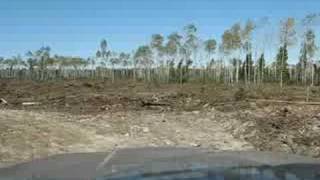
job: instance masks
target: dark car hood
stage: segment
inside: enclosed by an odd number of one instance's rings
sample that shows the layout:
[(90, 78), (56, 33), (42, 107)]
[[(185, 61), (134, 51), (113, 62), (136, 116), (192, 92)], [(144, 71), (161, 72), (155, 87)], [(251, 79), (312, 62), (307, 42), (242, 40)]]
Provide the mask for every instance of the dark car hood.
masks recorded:
[(43, 159), (34, 160), (30, 162), (20, 164), (10, 167), (0, 169), (0, 180), (5, 179), (24, 179), (28, 178), (39, 179), (125, 179), (125, 177), (140, 177), (139, 174), (147, 175), (156, 177), (165, 173), (178, 173), (187, 174), (187, 172), (202, 171), (206, 172), (221, 171), (228, 169), (241, 168), (250, 168), (251, 172), (255, 167), (259, 172), (259, 169), (275, 170), (278, 174), (289, 172), (288, 174), (297, 177), (302, 176), (310, 178), (320, 178), (320, 164), (320, 160), (311, 158), (281, 153), (265, 152), (214, 152), (204, 149), (194, 148), (136, 148), (132, 149), (119, 149), (109, 153), (87, 153), (58, 155)]

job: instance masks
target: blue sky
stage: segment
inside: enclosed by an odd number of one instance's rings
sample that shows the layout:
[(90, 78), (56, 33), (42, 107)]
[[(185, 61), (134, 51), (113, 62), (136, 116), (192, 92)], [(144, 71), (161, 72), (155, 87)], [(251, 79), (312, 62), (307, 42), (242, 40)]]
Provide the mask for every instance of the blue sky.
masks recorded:
[[(16, 54), (24, 55), (29, 50), (34, 50), (44, 45), (48, 45), (52, 47), (54, 53), (58, 53), (64, 55), (75, 55), (88, 57), (94, 55), (102, 38), (106, 38), (110, 44), (110, 48), (117, 51), (123, 50), (129, 52), (139, 45), (148, 43), (152, 34), (156, 33), (160, 33), (166, 36), (171, 32), (180, 31), (186, 24), (195, 23), (199, 29), (199, 36), (204, 39), (212, 36), (220, 41), (221, 34), (235, 22), (239, 20), (243, 22), (250, 18), (257, 19), (268, 16), (274, 24), (278, 23), (280, 19), (289, 16), (301, 18), (310, 13), (319, 12), (320, 8), (320, 0), (0, 0), (0, 56), (9, 57)], [(277, 26), (272, 31), (277, 31)]]

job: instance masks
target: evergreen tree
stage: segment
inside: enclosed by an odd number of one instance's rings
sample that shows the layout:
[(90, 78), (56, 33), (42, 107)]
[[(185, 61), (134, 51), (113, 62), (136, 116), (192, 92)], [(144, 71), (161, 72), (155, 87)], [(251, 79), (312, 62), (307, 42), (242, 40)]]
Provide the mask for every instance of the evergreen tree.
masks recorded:
[(246, 58), (243, 64), (243, 70), (245, 83), (249, 83), (253, 78), (253, 65), (252, 54), (250, 53), (249, 52), (246, 56)]
[(289, 78), (288, 61), (288, 53), (287, 46), (285, 45), (281, 47), (280, 47), (276, 58), (277, 70), (277, 74), (283, 75), (282, 76), (282, 78), (280, 77), (281, 78), (280, 81), (285, 82), (286, 82), (290, 79)]
[(258, 78), (259, 82), (263, 82), (264, 80), (265, 63), (265, 61), (264, 54), (263, 52), (258, 60)]

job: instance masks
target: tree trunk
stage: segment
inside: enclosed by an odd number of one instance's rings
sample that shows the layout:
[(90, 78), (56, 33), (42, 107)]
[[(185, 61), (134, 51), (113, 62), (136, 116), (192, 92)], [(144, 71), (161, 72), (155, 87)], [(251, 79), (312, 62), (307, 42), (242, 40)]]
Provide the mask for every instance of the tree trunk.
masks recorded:
[(112, 65), (111, 73), (112, 79), (112, 85), (114, 83), (115, 79), (114, 65)]

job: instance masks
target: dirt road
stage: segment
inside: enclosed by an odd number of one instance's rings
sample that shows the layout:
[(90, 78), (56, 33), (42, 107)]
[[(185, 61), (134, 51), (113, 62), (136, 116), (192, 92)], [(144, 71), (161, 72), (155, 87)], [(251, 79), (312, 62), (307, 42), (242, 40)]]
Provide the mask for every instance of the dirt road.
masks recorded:
[(4, 163), (13, 163), (54, 154), (82, 152), (100, 152), (109, 151), (115, 148), (126, 147), (162, 146), (189, 147), (207, 147), (211, 149), (219, 151), (224, 150), (243, 150), (254, 149), (251, 144), (243, 140), (234, 138), (230, 132), (228, 132), (220, 125), (215, 116), (217, 112), (213, 111), (202, 112), (198, 111), (191, 112), (167, 113), (161, 113), (152, 111), (130, 112), (105, 113), (97, 115), (78, 116), (59, 113), (37, 112), (31, 112), (20, 110), (0, 110), (0, 122), (2, 126), (0, 146), (0, 160)]

